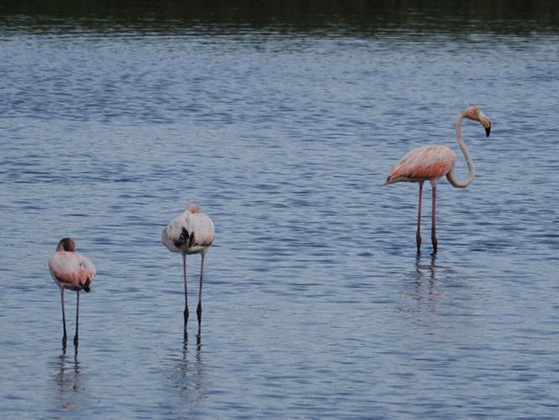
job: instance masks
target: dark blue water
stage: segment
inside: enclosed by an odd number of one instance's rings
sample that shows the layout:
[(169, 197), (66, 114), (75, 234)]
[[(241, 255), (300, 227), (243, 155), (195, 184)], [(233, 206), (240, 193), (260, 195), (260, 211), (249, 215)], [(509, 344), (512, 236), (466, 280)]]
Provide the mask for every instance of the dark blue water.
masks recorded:
[[(34, 18), (19, 14), (5, 19), (0, 27), (0, 303), (0, 412), (4, 418), (82, 417), (93, 418), (465, 418), (554, 418), (559, 406), (559, 148), (557, 123), (559, 66), (559, 35), (515, 20), (495, 23), (504, 30), (493, 31), (490, 23), (463, 22), (453, 31), (441, 20), (359, 30), (343, 21), (315, 28), (210, 23), (181, 26), (180, 22), (119, 24), (108, 19)], [(458, 191), (442, 180), (438, 192), (439, 254), (429, 255), (430, 188), (425, 187), (424, 253), (415, 255), (416, 184), (381, 185), (392, 166), (412, 147), (440, 143), (458, 151), (458, 178), (465, 178), (466, 168), (455, 141), (454, 123), (461, 109), (477, 104), (494, 123), (489, 139), (477, 123), (465, 122), (464, 133), (478, 176), (468, 189)], [(194, 316), (186, 342), (182, 332), (183, 287), (180, 255), (169, 253), (160, 242), (161, 229), (189, 203), (195, 203), (215, 221), (216, 240), (206, 259), (203, 332), (198, 339)], [(46, 265), (60, 237), (70, 236), (99, 269), (90, 294), (81, 294), (79, 353), (62, 352), (59, 294)], [(195, 310), (199, 256), (188, 257), (191, 313)], [(75, 296), (67, 292), (67, 319), (73, 333)]]

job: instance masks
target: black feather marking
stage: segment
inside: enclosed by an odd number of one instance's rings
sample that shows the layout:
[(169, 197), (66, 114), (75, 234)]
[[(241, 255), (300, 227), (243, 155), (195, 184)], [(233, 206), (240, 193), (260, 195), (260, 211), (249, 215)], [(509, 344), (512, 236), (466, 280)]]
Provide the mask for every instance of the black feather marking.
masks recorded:
[(89, 278), (88, 278), (83, 286), (83, 290), (86, 292), (90, 292), (90, 284), (91, 282)]
[(194, 231), (190, 236), (189, 242), (188, 245), (189, 248), (193, 246), (195, 242), (195, 238)]
[(187, 230), (183, 227), (182, 230), (182, 232), (179, 238), (179, 243), (182, 244), (188, 241), (190, 236)]

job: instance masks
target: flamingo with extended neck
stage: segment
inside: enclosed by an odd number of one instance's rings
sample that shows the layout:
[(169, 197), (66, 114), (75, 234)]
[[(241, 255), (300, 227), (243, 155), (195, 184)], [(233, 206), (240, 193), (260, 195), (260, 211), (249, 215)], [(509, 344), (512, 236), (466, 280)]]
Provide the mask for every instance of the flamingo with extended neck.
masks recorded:
[(461, 123), (466, 118), (480, 122), (484, 128), (488, 138), (491, 130), (491, 122), (478, 107), (469, 107), (460, 114), (456, 123), (456, 129), (457, 141), (466, 161), (468, 168), (468, 177), (463, 181), (457, 181), (454, 172), (454, 167), (456, 160), (456, 153), (446, 146), (422, 146), (407, 153), (391, 171), (386, 179), (385, 184), (400, 182), (419, 182), (418, 220), (416, 238), (417, 249), (419, 253), (422, 239), (420, 232), (422, 195), (423, 183), (427, 180), (432, 184), (432, 224), (431, 237), (434, 253), (436, 253), (438, 243), (436, 235), (436, 193), (437, 181), (445, 175), (452, 186), (458, 188), (465, 188), (472, 182), (475, 176), (475, 169), (463, 139), (461, 129)]

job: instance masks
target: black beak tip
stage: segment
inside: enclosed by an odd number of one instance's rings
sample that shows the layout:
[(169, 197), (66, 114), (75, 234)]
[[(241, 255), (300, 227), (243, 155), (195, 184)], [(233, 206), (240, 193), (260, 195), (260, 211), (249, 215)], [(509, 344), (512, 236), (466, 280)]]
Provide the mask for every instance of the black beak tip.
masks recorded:
[(490, 135), (491, 130), (491, 126), (490, 126), (485, 129), (486, 135), (486, 137), (489, 137)]

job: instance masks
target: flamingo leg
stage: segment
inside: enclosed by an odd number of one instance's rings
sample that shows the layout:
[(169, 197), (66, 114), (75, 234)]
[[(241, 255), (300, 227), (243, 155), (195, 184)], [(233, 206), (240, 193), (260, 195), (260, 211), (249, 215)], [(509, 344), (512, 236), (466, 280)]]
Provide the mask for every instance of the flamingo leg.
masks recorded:
[(423, 181), (419, 183), (419, 190), (418, 211), (418, 215), (417, 230), (416, 237), (417, 251), (419, 254), (422, 240), (420, 232), (421, 220), (422, 198)]
[(78, 334), (79, 314), (79, 296), (80, 294), (78, 290), (77, 293), (77, 297), (76, 316), (76, 327), (74, 339), (74, 345), (77, 349), (78, 345)]
[(433, 247), (433, 254), (437, 254), (437, 249), (438, 241), (436, 235), (436, 184), (432, 183), (432, 220), (431, 239)]
[(204, 260), (205, 256), (203, 252), (201, 255), (201, 269), (200, 274), (199, 295), (199, 300), (197, 308), (198, 328), (198, 335), (200, 335), (201, 331), (202, 306), (201, 299), (202, 301), (202, 290), (203, 280), (204, 264)]
[(61, 298), (62, 317), (63, 323), (63, 336), (62, 340), (63, 350), (65, 350), (67, 341), (67, 337), (66, 324), (65, 317), (64, 296), (64, 288), (60, 288)]
[(186, 258), (186, 254), (182, 253), (183, 259), (183, 270), (184, 278), (185, 296), (185, 300), (184, 321), (184, 326), (186, 332), (186, 330), (187, 323), (189, 316), (188, 304), (187, 289), (187, 275)]

